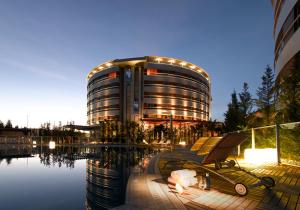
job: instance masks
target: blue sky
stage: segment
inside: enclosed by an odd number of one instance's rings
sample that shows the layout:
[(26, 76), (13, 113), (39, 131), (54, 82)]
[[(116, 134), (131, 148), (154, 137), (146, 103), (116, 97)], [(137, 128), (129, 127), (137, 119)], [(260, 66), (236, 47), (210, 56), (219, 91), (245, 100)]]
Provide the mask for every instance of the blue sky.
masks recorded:
[(28, 114), (30, 127), (38, 126), (42, 123), (48, 121), (64, 122), (73, 120), (78, 124), (86, 124), (86, 76), (93, 67), (107, 60), (121, 58), (149, 55), (156, 55), (174, 57), (186, 60), (202, 67), (209, 73), (212, 79), (212, 95), (213, 99), (212, 118), (222, 120), (233, 89), (240, 90), (244, 81), (249, 83), (253, 96), (260, 82), (260, 78), (267, 64), (273, 65), (273, 53), (274, 45), (272, 33), (273, 21), (273, 15), (270, 0), (153, 0), (149, 1), (145, 0), (50, 0), (46, 1), (34, 0), (2, 0), (0, 10), (0, 120), (5, 121), (10, 118), (14, 124), (26, 125), (26, 119)]

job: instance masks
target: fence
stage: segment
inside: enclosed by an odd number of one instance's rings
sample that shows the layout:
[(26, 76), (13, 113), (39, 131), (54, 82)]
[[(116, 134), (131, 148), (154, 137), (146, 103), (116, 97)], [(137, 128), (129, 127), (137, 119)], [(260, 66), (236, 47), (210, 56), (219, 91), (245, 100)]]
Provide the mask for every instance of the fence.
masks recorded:
[(300, 122), (292, 122), (294, 123), (289, 123), (273, 125), (254, 128), (239, 132), (245, 132), (247, 136), (247, 140), (239, 146), (238, 151), (239, 156), (243, 155), (245, 159), (250, 158), (253, 162), (266, 160), (274, 162), (281, 163), (296, 165), (300, 165)]

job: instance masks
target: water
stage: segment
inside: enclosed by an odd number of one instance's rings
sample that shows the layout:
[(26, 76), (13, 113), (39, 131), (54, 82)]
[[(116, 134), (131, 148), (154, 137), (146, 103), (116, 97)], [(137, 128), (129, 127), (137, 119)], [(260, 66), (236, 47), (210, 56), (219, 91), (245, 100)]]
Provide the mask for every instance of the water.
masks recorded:
[[(139, 163), (143, 158), (151, 153), (148, 149), (136, 148), (132, 148), (128, 151), (124, 148), (97, 147), (89, 148), (85, 147), (81, 148), (75, 147), (57, 147), (51, 150), (46, 147), (38, 147), (34, 148), (28, 147), (18, 147), (14, 146), (6, 147), (1, 146), (0, 149), (0, 210), (27, 210), (40, 209), (54, 210), (61, 209), (68, 210), (85, 209), (89, 210), (110, 208), (118, 206), (124, 203), (125, 198), (126, 186), (131, 167)], [(30, 155), (33, 157), (25, 157)], [(23, 158), (16, 158), (21, 156)]]

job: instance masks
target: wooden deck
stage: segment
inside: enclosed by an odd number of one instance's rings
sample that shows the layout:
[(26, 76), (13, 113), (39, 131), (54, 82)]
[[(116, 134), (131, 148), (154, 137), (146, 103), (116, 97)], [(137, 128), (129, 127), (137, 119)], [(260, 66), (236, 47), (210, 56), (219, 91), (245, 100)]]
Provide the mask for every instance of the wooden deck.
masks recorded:
[[(162, 153), (152, 158), (148, 167), (145, 171), (141, 171), (138, 167), (134, 168), (127, 185), (126, 201), (125, 205), (115, 208), (116, 209), (155, 209), (159, 210), (166, 209), (188, 209), (192, 210), (197, 209), (203, 210), (216, 209), (295, 209), (300, 210), (300, 168), (284, 165), (279, 166), (273, 165), (266, 165), (258, 167), (254, 167), (250, 165), (243, 164), (241, 165), (260, 176), (272, 176), (276, 181), (276, 186), (272, 189), (266, 189), (262, 186), (254, 189), (250, 189), (248, 195), (243, 197), (237, 196), (233, 188), (233, 185), (211, 174), (212, 187), (210, 191), (201, 190), (196, 186), (188, 188), (185, 193), (181, 195), (170, 190), (167, 185), (166, 180), (172, 170), (188, 168), (197, 170), (197, 174), (201, 174), (206, 173), (193, 162), (176, 163), (176, 159), (180, 161), (181, 154), (174, 153)], [(229, 173), (228, 169), (222, 169), (221, 173), (225, 173), (230, 177), (241, 181), (244, 183), (251, 184), (257, 180), (249, 176), (241, 176), (240, 172)], [(168, 160), (173, 160), (169, 164)]]
[[(197, 187), (191, 187), (188, 189), (186, 194), (182, 195), (177, 194), (177, 196), (184, 204), (187, 209), (295, 209), (300, 210), (300, 167), (296, 167), (284, 165), (279, 166), (272, 164), (256, 167), (241, 162), (241, 166), (260, 176), (270, 176), (274, 178), (276, 182), (276, 186), (271, 189), (267, 189), (263, 186), (252, 189), (250, 189), (248, 195), (243, 197), (237, 196), (234, 190), (233, 185), (211, 174), (212, 189), (208, 191), (201, 190)], [(160, 163), (160, 171), (164, 180), (169, 176), (171, 170), (175, 169), (184, 168), (195, 169), (198, 174), (205, 174), (204, 170), (199, 168), (197, 164), (190, 162), (178, 165), (175, 160), (176, 156), (180, 158), (181, 154), (168, 154), (162, 155)], [(241, 176), (243, 172), (230, 172), (229, 169), (223, 169), (219, 171), (235, 180), (248, 184), (253, 184), (258, 180), (248, 175)], [(167, 160), (172, 160), (171, 164), (166, 164)]]

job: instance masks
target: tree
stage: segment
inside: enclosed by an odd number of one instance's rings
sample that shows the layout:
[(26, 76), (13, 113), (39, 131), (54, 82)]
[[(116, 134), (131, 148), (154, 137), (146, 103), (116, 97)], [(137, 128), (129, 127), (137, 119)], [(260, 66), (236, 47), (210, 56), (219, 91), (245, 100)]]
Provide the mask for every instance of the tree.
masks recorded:
[(8, 120), (5, 126), (5, 128), (12, 128), (12, 125), (11, 120)]
[(251, 112), (252, 111), (253, 103), (252, 97), (249, 91), (249, 87), (247, 83), (245, 82), (243, 85), (243, 89), (241, 93), (239, 93), (239, 98), (240, 100), (239, 105), (242, 117), (242, 125), (245, 126), (247, 125), (247, 119), (246, 119)]
[(284, 120), (288, 122), (291, 122), (300, 121), (300, 70), (298, 69), (293, 69), (290, 74), (284, 77), (282, 83), (279, 83), (279, 106), (281, 110), (281, 111), (284, 115)]
[(224, 114), (225, 118), (224, 125), (225, 123), (225, 131), (228, 132), (235, 131), (239, 129), (241, 122), (241, 114), (237, 97), (237, 96), (235, 89), (231, 96), (231, 103), (228, 104), (228, 109), (226, 113)]
[(266, 124), (270, 124), (271, 120), (271, 114), (273, 110), (274, 112), (274, 104), (275, 106), (274, 99), (275, 88), (274, 85), (274, 75), (273, 71), (268, 64), (265, 71), (263, 76), (261, 77), (262, 81), (261, 86), (257, 89), (257, 93), (258, 99), (256, 100), (256, 104), (260, 112), (261, 111), (264, 115)]
[(208, 123), (207, 126), (207, 130), (210, 131), (210, 136), (213, 137), (214, 137), (214, 133), (216, 130), (216, 124), (217, 124), (216, 120), (212, 121), (211, 119), (206, 123)]
[(4, 128), (4, 125), (2, 121), (0, 119), (0, 128)]
[(199, 137), (203, 137), (205, 128), (203, 121), (198, 121), (196, 125), (194, 126), (194, 130), (196, 134), (196, 138), (198, 139)]

